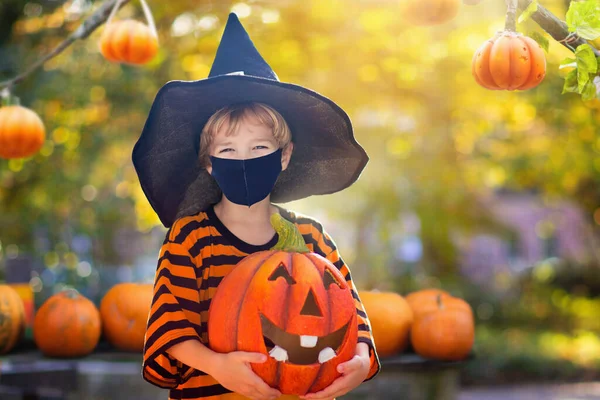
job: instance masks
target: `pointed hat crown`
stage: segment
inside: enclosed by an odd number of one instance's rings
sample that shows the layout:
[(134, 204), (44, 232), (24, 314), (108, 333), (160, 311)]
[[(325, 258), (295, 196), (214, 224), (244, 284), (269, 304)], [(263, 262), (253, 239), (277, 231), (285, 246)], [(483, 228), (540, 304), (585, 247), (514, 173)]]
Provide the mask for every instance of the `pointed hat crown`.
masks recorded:
[(235, 13), (230, 13), (228, 20), (211, 69), (209, 74), (209, 78), (215, 77), (221, 75), (249, 75), (279, 81), (277, 75), (259, 53), (254, 44)]
[(263, 103), (276, 109), (290, 126), (294, 144), (294, 151), (287, 169), (281, 173), (271, 194), (271, 200), (276, 203), (296, 200), (315, 195), (329, 194), (345, 189), (357, 180), (368, 161), (366, 152), (355, 139), (351, 122), (345, 111), (330, 99), (312, 90), (296, 84), (281, 81), (259, 53), (236, 15), (230, 13), (208, 77), (204, 79), (190, 81), (176, 80), (167, 82), (157, 93), (141, 134), (133, 149), (132, 160), (139, 178), (141, 188), (165, 227), (171, 227), (178, 218), (195, 214), (220, 201), (224, 195), (215, 180), (205, 167), (198, 162), (198, 148), (203, 128), (216, 111), (228, 105), (251, 102)]

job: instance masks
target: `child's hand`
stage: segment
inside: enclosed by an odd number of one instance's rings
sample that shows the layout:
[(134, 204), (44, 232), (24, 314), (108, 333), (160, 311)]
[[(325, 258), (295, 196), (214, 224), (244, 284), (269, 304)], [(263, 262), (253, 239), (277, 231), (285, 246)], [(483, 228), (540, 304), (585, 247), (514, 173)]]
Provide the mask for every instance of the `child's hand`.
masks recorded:
[(228, 389), (254, 400), (270, 400), (278, 398), (281, 394), (279, 391), (270, 387), (257, 375), (251, 369), (250, 363), (264, 363), (267, 359), (264, 354), (258, 353), (242, 352), (240, 351), (223, 354), (218, 358), (211, 375), (223, 386)]
[(367, 349), (367, 354), (357, 354), (350, 360), (344, 363), (339, 364), (337, 369), (342, 375), (329, 386), (320, 392), (310, 393), (300, 397), (307, 400), (329, 400), (345, 394), (357, 387), (367, 378), (370, 368), (370, 360)]

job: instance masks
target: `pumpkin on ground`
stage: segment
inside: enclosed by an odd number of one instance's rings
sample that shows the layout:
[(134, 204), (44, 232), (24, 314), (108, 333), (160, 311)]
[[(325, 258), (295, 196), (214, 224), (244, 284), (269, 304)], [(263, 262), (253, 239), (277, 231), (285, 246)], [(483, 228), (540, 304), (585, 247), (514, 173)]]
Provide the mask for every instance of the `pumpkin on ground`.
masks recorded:
[(143, 349), (144, 339), (147, 321), (153, 294), (153, 285), (149, 284), (125, 283), (120, 283), (112, 287), (104, 296), (100, 304), (100, 312), (102, 323), (102, 329), (105, 336), (110, 343), (117, 348), (124, 351), (141, 352)]
[(278, 214), (273, 214), (271, 221), (280, 236), (280, 241), (272, 250), (255, 253), (246, 257), (221, 281), (210, 305), (208, 323), (208, 339), (210, 348), (218, 352), (246, 351), (268, 354), (267, 361), (261, 364), (251, 364), (253, 371), (272, 387), (277, 388), (283, 393), (301, 395), (322, 390), (338, 378), (337, 365), (354, 357), (356, 349), (358, 332), (356, 309), (350, 288), (338, 269), (326, 259), (314, 253), (310, 253), (295, 225), (285, 220)]
[(5, 354), (14, 348), (23, 337), (25, 328), (25, 314), (23, 302), (16, 290), (7, 285), (0, 285), (0, 354)]
[(483, 87), (492, 90), (526, 90), (536, 87), (544, 79), (546, 72), (546, 61), (543, 49), (535, 40), (516, 32), (502, 31), (484, 43), (475, 53), (472, 60), (472, 74), (478, 84)]
[(100, 40), (100, 50), (102, 55), (108, 60), (114, 62), (119, 62), (138, 65), (147, 63), (152, 60), (157, 53), (158, 49), (158, 39), (156, 35), (149, 26), (139, 21), (128, 19), (108, 23), (105, 27)]
[(21, 158), (28, 157), (39, 151), (45, 140), (46, 134), (44, 125), (38, 114), (31, 110), (18, 104), (0, 107), (0, 157), (6, 159)]
[(429, 311), (433, 308), (437, 307), (437, 296), (440, 295), (444, 298), (452, 297), (449, 293), (443, 290), (434, 288), (430, 288), (413, 292), (405, 296), (405, 298), (410, 307), (413, 312), (414, 319), (425, 311)]
[(438, 295), (436, 299), (437, 303), (435, 308), (416, 317), (411, 328), (411, 342), (415, 352), (423, 357), (449, 361), (461, 360), (467, 357), (472, 348), (474, 341), (474, 320), (471, 308), (463, 299)]
[(461, 0), (402, 0), (400, 3), (400, 13), (405, 18), (407, 23), (419, 26), (435, 25), (445, 23), (451, 20), (457, 15), (461, 5)]
[(413, 313), (407, 301), (401, 295), (391, 292), (361, 291), (359, 295), (370, 320), (373, 335), (378, 354), (382, 357), (389, 356), (402, 352), (408, 347), (410, 328), (413, 321)]
[(53, 295), (44, 302), (37, 312), (34, 321), (34, 341), (43, 354), (50, 357), (79, 357), (84, 356), (92, 352), (98, 343), (101, 332), (101, 324), (100, 313), (92, 301), (83, 296), (73, 289), (68, 289)]

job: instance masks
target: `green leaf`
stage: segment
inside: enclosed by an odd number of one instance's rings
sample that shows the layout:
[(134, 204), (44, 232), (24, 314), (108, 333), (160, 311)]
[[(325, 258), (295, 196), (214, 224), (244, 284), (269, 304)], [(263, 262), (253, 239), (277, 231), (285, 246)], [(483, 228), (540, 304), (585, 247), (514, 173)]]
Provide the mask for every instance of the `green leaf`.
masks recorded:
[(598, 71), (598, 61), (591, 46), (588, 44), (583, 44), (578, 46), (575, 52), (577, 63), (578, 68), (584, 68), (588, 72), (594, 74)]
[(549, 51), (549, 42), (548, 38), (539, 32), (537, 31), (533, 31), (528, 34), (529, 37), (533, 39), (547, 52)]
[(588, 27), (581, 27), (577, 29), (577, 31), (578, 35), (587, 40), (593, 40), (599, 37), (600, 37), (600, 27), (596, 28)]
[(582, 100), (587, 101), (587, 100), (591, 100), (597, 97), (596, 89), (596, 85), (591, 81), (588, 81), (583, 90), (581, 93), (582, 97)]
[(598, 69), (598, 63), (595, 55), (590, 45), (586, 44), (581, 44), (583, 45), (578, 46), (575, 52), (577, 63), (577, 69), (578, 91), (580, 94), (584, 89), (585, 85), (590, 81), (590, 74), (595, 75)]
[(559, 68), (562, 67), (566, 67), (571, 66), (575, 67), (577, 66), (576, 59), (572, 58), (566, 58), (561, 61)]
[(572, 70), (574, 71), (569, 72), (565, 78), (564, 86), (563, 87), (562, 94), (569, 93), (567, 92), (574, 93), (578, 93), (577, 74), (577, 70)]
[(565, 58), (560, 64), (558, 70), (559, 68), (559, 74), (564, 78), (566, 78), (567, 74), (572, 71), (576, 70), (577, 66), (576, 59), (570, 58)]
[(518, 18), (518, 23), (522, 23), (529, 19), (537, 10), (538, 8), (538, 2), (537, 0), (533, 0)]
[(582, 1), (571, 1), (566, 16), (566, 21), (570, 32), (577, 32), (578, 35), (587, 40), (592, 40), (600, 36), (600, 8), (598, 5), (598, 0), (584, 0)]
[(577, 92), (581, 94), (585, 86), (589, 81), (589, 73), (584, 72), (583, 70), (578, 68), (577, 71), (577, 79), (578, 87)]

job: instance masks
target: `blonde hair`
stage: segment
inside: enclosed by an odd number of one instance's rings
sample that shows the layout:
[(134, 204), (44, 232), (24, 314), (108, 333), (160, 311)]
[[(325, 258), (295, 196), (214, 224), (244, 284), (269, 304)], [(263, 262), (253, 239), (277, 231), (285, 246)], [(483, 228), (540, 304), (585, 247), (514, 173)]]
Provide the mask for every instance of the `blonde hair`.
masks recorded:
[(252, 118), (258, 123), (263, 125), (271, 129), (274, 137), (281, 149), (285, 149), (291, 141), (292, 137), (290, 129), (282, 115), (274, 109), (266, 104), (255, 102), (240, 103), (224, 107), (215, 112), (208, 120), (203, 129), (200, 138), (200, 142), (199, 159), (202, 167), (210, 166), (210, 149), (215, 135), (224, 125), (228, 126), (227, 136), (237, 133), (240, 123), (246, 118)]

